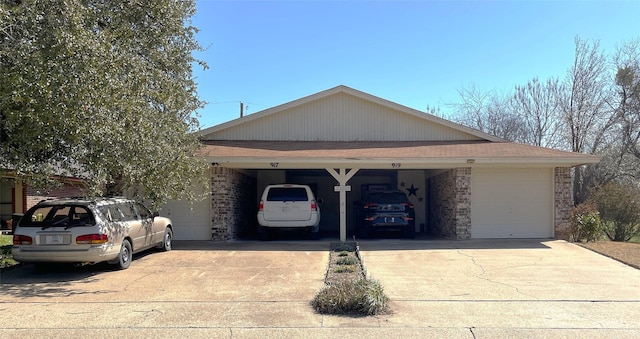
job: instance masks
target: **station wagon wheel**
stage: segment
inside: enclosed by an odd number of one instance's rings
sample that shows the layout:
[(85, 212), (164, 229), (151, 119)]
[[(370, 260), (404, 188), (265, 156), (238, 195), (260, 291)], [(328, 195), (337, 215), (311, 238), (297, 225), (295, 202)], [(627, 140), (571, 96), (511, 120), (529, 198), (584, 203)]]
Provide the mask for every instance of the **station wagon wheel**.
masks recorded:
[(120, 252), (117, 259), (116, 266), (117, 268), (122, 270), (127, 269), (130, 265), (132, 258), (132, 250), (131, 243), (127, 240), (125, 239), (122, 244)]
[(171, 250), (172, 248), (172, 242), (173, 234), (171, 228), (166, 228), (163, 240), (163, 243), (159, 246), (161, 246), (160, 249), (165, 252)]

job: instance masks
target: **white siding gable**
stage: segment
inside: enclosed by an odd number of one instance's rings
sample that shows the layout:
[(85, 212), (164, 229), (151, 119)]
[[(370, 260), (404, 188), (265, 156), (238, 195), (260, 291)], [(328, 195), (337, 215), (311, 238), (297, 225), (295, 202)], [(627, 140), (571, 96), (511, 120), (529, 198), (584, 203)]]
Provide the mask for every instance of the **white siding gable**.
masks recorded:
[(342, 86), (330, 90), (220, 125), (203, 131), (204, 140), (262, 140), (299, 141), (440, 141), (487, 140), (490, 136), (424, 113), (371, 96)]

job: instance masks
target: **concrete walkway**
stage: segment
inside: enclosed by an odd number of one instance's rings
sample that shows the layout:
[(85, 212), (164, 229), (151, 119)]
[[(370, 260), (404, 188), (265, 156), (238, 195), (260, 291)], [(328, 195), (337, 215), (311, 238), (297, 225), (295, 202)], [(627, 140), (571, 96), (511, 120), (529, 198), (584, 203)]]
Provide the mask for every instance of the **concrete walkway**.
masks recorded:
[(218, 242), (177, 242), (174, 251), (166, 253), (146, 253), (136, 258), (128, 270), (115, 272), (101, 265), (45, 274), (37, 273), (28, 264), (0, 275), (0, 337), (127, 337), (252, 338), (401, 337), (413, 338), (578, 337), (637, 337), (640, 332), (640, 271), (563, 241), (439, 241), (372, 240), (359, 243), (370, 275), (381, 281), (392, 302), (393, 314), (374, 317), (323, 316), (315, 313), (308, 303), (322, 286), (328, 259), (329, 241)]

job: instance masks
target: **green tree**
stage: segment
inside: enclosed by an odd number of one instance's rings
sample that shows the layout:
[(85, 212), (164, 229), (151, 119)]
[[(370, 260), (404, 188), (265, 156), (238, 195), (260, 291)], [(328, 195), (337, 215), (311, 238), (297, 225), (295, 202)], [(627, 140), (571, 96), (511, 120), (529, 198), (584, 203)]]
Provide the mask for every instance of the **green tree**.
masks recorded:
[(577, 242), (583, 242), (581, 241), (591, 242), (599, 240), (602, 236), (603, 231), (600, 216), (596, 206), (592, 203), (583, 203), (573, 208), (571, 212), (571, 240)]
[(170, 198), (190, 198), (193, 186), (206, 168), (206, 163), (193, 156), (200, 144), (195, 133), (199, 127), (195, 112), (205, 104), (198, 98), (192, 70), (193, 65), (207, 66), (191, 54), (201, 48), (195, 39), (196, 28), (191, 25), (190, 19), (195, 13), (195, 0), (131, 0), (113, 1), (91, 0), (0, 0), (0, 167), (8, 168), (28, 183), (39, 185), (49, 182), (52, 175), (66, 175), (86, 178), (91, 195), (128, 193), (158, 203)]
[(639, 233), (640, 217), (640, 190), (636, 187), (629, 185), (623, 185), (615, 182), (611, 182), (599, 187), (592, 189), (590, 200), (597, 206), (601, 219), (604, 223), (604, 232), (610, 240), (617, 241), (627, 241)]

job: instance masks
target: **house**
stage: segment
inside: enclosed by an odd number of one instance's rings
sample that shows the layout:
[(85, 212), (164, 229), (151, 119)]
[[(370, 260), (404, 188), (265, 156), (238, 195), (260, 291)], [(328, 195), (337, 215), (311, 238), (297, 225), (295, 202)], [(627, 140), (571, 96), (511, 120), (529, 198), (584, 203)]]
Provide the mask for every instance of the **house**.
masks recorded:
[(202, 239), (225, 240), (252, 236), (255, 231), (258, 198), (266, 185), (273, 183), (298, 183), (310, 185), (322, 202), (321, 233), (346, 240), (357, 234), (357, 223), (353, 217), (354, 207), (366, 190), (377, 188), (397, 188), (407, 193), (416, 210), (416, 232), (454, 239), (497, 238), (567, 238), (572, 200), (571, 167), (596, 163), (599, 157), (509, 142), (464, 126), (380, 98), (345, 86), (338, 86), (321, 92), (200, 131), (203, 147), (199, 155), (210, 163), (211, 192), (201, 192), (207, 198), (190, 206), (185, 202), (175, 201), (166, 205), (164, 211), (174, 220), (176, 239)]
[(60, 182), (61, 186), (51, 190), (44, 191), (28, 185), (23, 182), (19, 179), (9, 170), (2, 170), (0, 173), (0, 231), (10, 231), (13, 227), (12, 222), (14, 215), (21, 215), (34, 205), (41, 200), (49, 198), (55, 198), (83, 196), (86, 191), (86, 186), (83, 180), (67, 177), (56, 177)]

